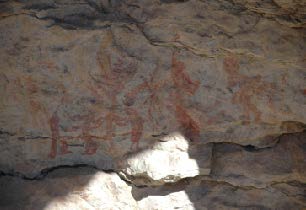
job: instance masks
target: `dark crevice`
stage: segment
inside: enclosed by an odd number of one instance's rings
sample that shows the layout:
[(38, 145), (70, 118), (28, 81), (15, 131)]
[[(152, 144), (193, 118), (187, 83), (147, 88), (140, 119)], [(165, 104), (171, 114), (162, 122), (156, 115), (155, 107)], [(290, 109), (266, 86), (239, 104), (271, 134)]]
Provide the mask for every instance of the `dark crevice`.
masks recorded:
[[(24, 6), (24, 9), (32, 10), (33, 16), (40, 20), (51, 20), (55, 22), (48, 26), (49, 27), (57, 25), (67, 30), (77, 30), (82, 29), (91, 30), (102, 29), (111, 25), (107, 22), (116, 23), (134, 23), (138, 21), (127, 14), (120, 10), (120, 6), (124, 3), (114, 4), (115, 5), (110, 4), (108, 8), (102, 3), (98, 3), (95, 1), (87, 0), (83, 3), (53, 3), (29, 3)], [(63, 5), (67, 5), (67, 7), (70, 5), (77, 5), (75, 9), (71, 12), (67, 14), (63, 11), (61, 7)], [(34, 11), (40, 12), (44, 11), (47, 14), (43, 17), (37, 17)], [(103, 21), (105, 23), (103, 26)], [(98, 23), (98, 25), (94, 24)], [(60, 15), (56, 14), (59, 13)]]
[(18, 137), (18, 140), (23, 141), (28, 140), (43, 139), (51, 139), (51, 137), (47, 136), (26, 136), (24, 137)]
[(160, 0), (161, 3), (184, 3), (190, 1), (188, 0)]
[[(0, 171), (0, 176), (9, 176), (18, 177), (27, 180), (35, 180), (42, 179), (46, 176), (51, 172), (58, 169), (65, 168), (75, 168), (86, 167), (95, 169), (100, 170), (93, 165), (83, 164), (76, 164), (74, 165), (61, 165), (48, 168), (41, 170), (40, 174), (37, 175), (33, 177), (29, 177), (19, 172), (10, 171), (12, 172), (6, 172)], [(261, 148), (256, 147), (252, 145), (241, 145), (237, 143), (231, 142), (211, 142), (207, 144), (213, 144), (212, 149), (212, 161), (216, 158), (214, 156), (216, 153), (216, 146), (225, 145), (231, 145), (238, 146), (244, 150), (248, 152), (258, 152), (271, 149), (278, 145), (280, 142), (283, 136), (292, 135), (292, 133), (286, 133), (279, 136), (273, 145)], [(37, 136), (35, 137), (20, 137), (18, 138), (27, 139), (47, 138), (51, 137)], [(160, 133), (162, 134), (154, 135), (154, 137), (156, 137), (166, 135), (165, 133)], [(118, 173), (114, 170), (104, 170), (102, 171), (109, 172), (114, 172)], [(7, 132), (1, 131), (2, 133), (12, 135), (16, 135)], [(72, 146), (81, 146), (76, 144)], [(304, 131), (302, 132), (298, 132), (296, 133), (301, 133), (306, 132)], [(211, 165), (214, 166), (214, 163), (212, 162)], [(140, 176), (138, 177), (133, 177), (136, 178), (141, 178)], [(144, 177), (147, 178), (149, 177)]]
[[(155, 137), (163, 137), (168, 135), (168, 133), (162, 132), (157, 134), (153, 134), (150, 136)], [(164, 141), (161, 139), (159, 139), (159, 141)]]
[(17, 134), (15, 133), (11, 133), (13, 132), (6, 131), (2, 129), (0, 129), (0, 136), (4, 135), (9, 136), (14, 136)]
[(0, 171), (0, 178), (4, 176), (7, 176), (19, 178), (25, 180), (41, 180), (48, 176), (48, 174), (59, 169), (79, 168), (84, 168), (93, 169), (105, 172), (106, 173), (117, 173), (113, 170), (103, 170), (99, 169), (93, 165), (83, 164), (77, 164), (73, 165), (61, 165), (43, 169), (39, 174), (33, 177), (30, 177), (23, 174), (19, 172), (12, 171), (10, 172), (6, 172)]
[[(243, 13), (247, 14), (246, 13), (261, 17), (259, 18), (262, 18), (274, 21), (281, 25), (285, 25), (279, 20), (283, 20), (285, 21), (294, 24), (289, 26), (289, 27), (298, 29), (301, 28), (305, 28), (305, 15), (301, 14), (299, 18), (295, 16), (297, 16), (297, 14), (295, 10), (291, 11), (286, 10), (282, 8), (277, 4), (273, 1), (269, 1), (270, 5), (273, 6), (274, 9), (278, 11), (283, 10), (283, 14), (279, 14), (267, 13), (263, 11), (260, 11), (261, 5), (257, 3), (254, 8), (249, 7), (245, 4), (240, 3), (233, 0), (198, 0), (205, 3), (209, 2), (212, 6), (220, 10), (225, 10), (234, 15), (240, 15)], [(264, 3), (267, 1), (263, 1)], [(213, 4), (217, 3), (217, 5)]]
[(249, 144), (250, 145), (242, 145), (238, 143), (232, 142), (224, 142), (226, 141), (220, 142), (211, 142), (215, 148), (215, 146), (229, 145), (238, 146), (244, 150), (248, 152), (259, 152), (264, 150), (268, 150), (275, 147), (280, 141), (281, 136), (280, 136), (276, 138), (276, 141), (273, 140), (272, 142), (274, 142), (273, 144), (268, 146), (262, 147), (257, 147), (253, 145)]
[(206, 53), (198, 52), (195, 51), (197, 50), (193, 50), (192, 47), (188, 46), (184, 43), (179, 41), (167, 41), (155, 40), (150, 37), (146, 33), (144, 30), (143, 24), (137, 23), (139, 24), (135, 24), (141, 33), (151, 46), (164, 47), (176, 49), (184, 50), (189, 52), (195, 55), (195, 56), (199, 56), (208, 58), (212, 58), (213, 56)]
[(303, 131), (296, 132), (292, 132), (280, 134), (280, 135), (268, 141), (271, 142), (271, 143), (266, 146), (260, 147), (258, 147), (254, 145), (249, 144), (247, 145), (242, 145), (238, 143), (234, 142), (224, 142), (226, 141), (220, 142), (209, 142), (211, 143), (215, 146), (220, 145), (225, 145), (225, 144), (238, 146), (244, 150), (248, 152), (260, 152), (265, 150), (269, 150), (277, 146), (280, 142), (284, 136), (292, 135), (306, 132), (306, 130), (301, 130)]
[[(203, 184), (203, 186), (208, 185), (216, 185), (223, 186), (231, 188), (235, 191), (240, 190), (245, 191), (260, 190), (270, 192), (271, 190), (275, 190), (275, 186), (282, 184), (287, 184), (285, 185), (304, 187), (305, 183), (300, 182), (296, 180), (284, 181), (278, 181), (272, 182), (268, 185), (264, 187), (257, 187), (252, 185), (248, 186), (244, 185), (235, 185), (229, 182), (222, 180), (207, 179), (207, 176), (203, 176), (199, 175), (194, 177), (188, 177), (172, 183), (166, 183), (163, 185), (155, 186), (135, 185), (131, 182), (128, 182), (129, 185), (132, 186), (132, 193), (135, 200), (139, 201), (145, 198), (145, 197), (158, 195), (159, 196), (166, 196), (171, 193), (186, 190), (187, 187), (194, 187)], [(152, 192), (148, 194), (142, 193), (137, 193), (137, 191), (145, 190), (148, 189), (153, 189), (153, 194)]]
[(34, 3), (27, 5), (26, 4), (23, 8), (25, 9), (32, 10), (30, 9), (39, 11), (43, 10), (54, 9), (58, 7), (53, 3), (43, 2), (39, 2), (41, 3)]
[(89, 6), (95, 10), (100, 13), (106, 13), (104, 14), (108, 13), (107, 9), (102, 6), (103, 5), (98, 5), (95, 1), (89, 0), (85, 0)]

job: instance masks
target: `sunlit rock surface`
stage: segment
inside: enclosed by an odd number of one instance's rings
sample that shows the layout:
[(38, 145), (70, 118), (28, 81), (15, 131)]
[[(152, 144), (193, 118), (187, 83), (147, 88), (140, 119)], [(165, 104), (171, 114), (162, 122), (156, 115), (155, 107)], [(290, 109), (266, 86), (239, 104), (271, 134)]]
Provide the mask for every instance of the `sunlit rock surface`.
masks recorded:
[(143, 151), (140, 151), (136, 154), (130, 154), (126, 156), (127, 161), (123, 161), (123, 165), (120, 165), (121, 170), (120, 174), (126, 179), (133, 182), (134, 184), (143, 185), (160, 185), (167, 183), (175, 182), (181, 179), (189, 177), (194, 177), (200, 175), (210, 175), (212, 145), (203, 145), (199, 148), (193, 148), (194, 152), (189, 147), (187, 139), (179, 133), (174, 133), (165, 137), (161, 138), (160, 142), (156, 143), (152, 146)]
[(44, 210), (75, 209), (79, 209), (81, 210), (88, 209), (92, 210), (97, 209), (130, 209), (128, 210), (137, 209), (137, 203), (133, 198), (131, 193), (132, 187), (129, 186), (114, 173), (106, 173), (90, 168), (78, 168), (76, 169), (58, 169), (50, 174), (42, 180), (29, 181), (16, 178), (7, 177), (0, 179), (0, 184), (1, 198), (0, 203), (1, 209), (16, 209), (37, 210), (46, 209)]
[[(108, 205), (120, 201), (131, 200), (127, 207), (145, 209), (305, 209), (305, 158), (306, 90), (306, 2), (302, 0), (132, 0), (15, 0), (0, 0), (0, 161), (1, 183), (12, 183), (13, 187), (6, 189), (6, 185), (1, 186), (1, 191), (13, 196), (14, 200), (0, 201), (13, 208), (20, 209), (21, 203), (34, 208), (31, 203), (38, 197), (20, 197), (20, 204), (14, 193), (19, 182), (25, 192), (38, 189), (49, 180), (47, 174), (58, 167), (83, 165), (94, 167), (99, 176), (117, 178), (99, 178), (93, 183), (121, 183), (128, 196), (123, 198), (119, 192), (109, 192), (102, 189)], [(89, 200), (82, 200), (78, 193), (53, 196), (55, 190), (50, 182), (43, 190), (46, 196), (36, 208), (100, 209), (102, 204), (97, 195), (86, 194)], [(60, 186), (67, 181), (79, 184), (73, 177), (56, 180)], [(146, 196), (139, 198), (140, 187), (143, 192)], [(176, 190), (176, 186), (185, 186), (184, 189)], [(105, 175), (101, 170), (114, 172)], [(115, 209), (123, 208), (119, 202)], [(88, 185), (89, 192), (94, 190)]]
[(17, 177), (2, 177), (0, 180), (0, 187), (1, 197), (0, 201), (1, 209), (8, 210), (22, 209), (31, 210), (86, 209), (120, 210), (131, 209), (140, 210), (172, 209), (193, 210), (198, 209), (202, 210), (207, 209), (282, 209), (286, 210), (291, 209), (305, 209), (305, 184), (296, 181), (288, 182), (276, 182), (269, 186), (262, 188), (236, 186), (225, 182), (201, 180), (199, 177), (185, 180), (163, 186), (153, 187), (142, 187), (130, 186), (122, 180), (114, 173), (106, 173), (88, 168), (76, 168), (74, 169), (58, 169), (50, 173), (42, 180), (23, 180)]

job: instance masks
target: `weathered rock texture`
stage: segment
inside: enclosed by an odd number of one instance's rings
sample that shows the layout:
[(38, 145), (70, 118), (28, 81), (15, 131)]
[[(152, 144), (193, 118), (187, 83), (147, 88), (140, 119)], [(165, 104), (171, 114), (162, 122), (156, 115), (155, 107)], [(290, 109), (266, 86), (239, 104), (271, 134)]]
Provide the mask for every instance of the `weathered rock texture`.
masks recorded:
[[(152, 186), (158, 182), (145, 182), (139, 177), (135, 176), (133, 181), (136, 185), (124, 181), (115, 172), (102, 172), (90, 167), (63, 167), (48, 171), (33, 180), (29, 180), (25, 177), (11, 176), (5, 176), (0, 179), (0, 190), (1, 196), (0, 205), (4, 210), (19, 209), (29, 209), (33, 210), (46, 209), (147, 209), (153, 210), (158, 209), (248, 209), (305, 209), (306, 205), (305, 161), (306, 133), (282, 136), (275, 147), (262, 149), (253, 149), (227, 143), (222, 143), (214, 145), (212, 161), (213, 165), (210, 175), (206, 176), (201, 175), (187, 178), (160, 186)], [(146, 186), (138, 187), (139, 182)], [(149, 172), (142, 176), (150, 176)], [(163, 170), (163, 166), (158, 169)]]
[[(302, 0), (115, 0), (40, 0), (18, 1), (0, 0), (0, 170), (3, 175), (1, 189), (2, 194), (8, 194), (0, 202), (5, 208), (52, 209), (128, 209), (300, 209), (305, 208), (305, 165), (306, 83), (306, 2)], [(76, 174), (72, 176), (51, 178), (47, 176), (41, 181), (36, 181), (55, 167), (85, 165), (95, 168), (90, 175)], [(82, 186), (80, 192), (74, 188), (74, 184)], [(36, 192), (39, 188), (42, 196), (38, 200)], [(104, 201), (94, 193), (102, 192)], [(104, 173), (97, 170), (110, 170), (114, 173)], [(18, 185), (22, 192), (14, 191)], [(56, 195), (63, 190), (64, 194)]]

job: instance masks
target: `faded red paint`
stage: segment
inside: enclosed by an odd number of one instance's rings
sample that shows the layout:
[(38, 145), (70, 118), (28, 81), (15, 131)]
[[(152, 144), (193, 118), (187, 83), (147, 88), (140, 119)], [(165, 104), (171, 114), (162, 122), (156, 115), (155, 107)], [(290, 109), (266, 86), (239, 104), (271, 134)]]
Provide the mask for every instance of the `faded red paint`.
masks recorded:
[(147, 91), (149, 93), (148, 97), (144, 99), (144, 101), (143, 105), (148, 105), (147, 113), (148, 113), (149, 120), (153, 125), (152, 127), (154, 132), (156, 130), (158, 122), (154, 119), (153, 114), (157, 115), (161, 113), (161, 108), (163, 101), (164, 100), (159, 98), (158, 93), (160, 93), (160, 89), (166, 84), (170, 81), (167, 79), (163, 81), (154, 81), (154, 75), (158, 74), (159, 69), (159, 65), (158, 64), (154, 71), (151, 75), (149, 79), (150, 80), (145, 80), (126, 94), (125, 95), (124, 105), (130, 106), (133, 105), (136, 98), (139, 93)]
[(150, 89), (150, 84), (146, 81), (144, 81), (144, 82), (137, 86), (125, 95), (126, 100), (126, 104), (129, 105), (130, 105), (135, 102), (134, 101), (137, 95), (141, 92), (147, 90), (145, 89)]
[(282, 74), (281, 79), (281, 80), (283, 84), (287, 84), (287, 74)]
[[(99, 79), (103, 80), (103, 84), (96, 84), (95, 87), (91, 87), (90, 89), (95, 96), (96, 97), (102, 100), (109, 100), (110, 98), (111, 107), (110, 111), (106, 115), (104, 120), (105, 124), (105, 128), (106, 132), (105, 139), (111, 141), (116, 135), (116, 126), (126, 126), (129, 121), (131, 128), (131, 138), (132, 144), (139, 141), (142, 134), (143, 126), (136, 122), (143, 122), (142, 118), (138, 115), (136, 111), (131, 108), (126, 108), (126, 116), (121, 116), (115, 112), (119, 104), (117, 99), (118, 95), (123, 91), (127, 82), (130, 81), (136, 72), (136, 65), (134, 62), (128, 61), (125, 56), (119, 56), (116, 60), (112, 60), (112, 58), (104, 51), (112, 42), (111, 34), (110, 36), (109, 34), (101, 45), (101, 48), (97, 55), (97, 60), (100, 66), (100, 69), (103, 77)], [(129, 97), (132, 98), (136, 93), (130, 93)]]
[[(88, 88), (95, 97), (98, 100), (110, 102), (111, 107), (108, 112), (104, 114), (104, 116), (98, 119), (95, 119), (94, 115), (88, 116), (75, 116), (73, 120), (80, 121), (82, 122), (80, 126), (74, 126), (68, 131), (74, 131), (81, 130), (81, 135), (72, 137), (66, 136), (61, 139), (61, 146), (62, 154), (68, 153), (68, 145), (64, 140), (71, 139), (82, 139), (84, 142), (84, 154), (90, 155), (95, 154), (98, 148), (98, 144), (93, 139), (100, 139), (110, 141), (116, 136), (116, 126), (126, 126), (129, 121), (131, 124), (131, 141), (135, 142), (142, 133), (142, 128), (134, 122), (134, 118), (140, 118), (140, 116), (133, 116), (137, 113), (129, 113), (128, 117), (119, 115), (116, 111), (119, 104), (117, 100), (118, 94), (124, 90), (125, 84), (127, 82), (132, 78), (136, 71), (136, 67), (134, 62), (127, 61), (125, 56), (119, 56), (113, 61), (109, 54), (105, 53), (105, 49), (111, 42), (111, 38), (107, 37), (97, 55), (97, 61), (100, 66), (101, 76), (103, 77), (99, 78), (102, 82), (98, 82), (88, 85)], [(96, 128), (101, 127), (103, 122), (105, 126), (105, 136), (99, 137), (91, 135), (91, 131)], [(61, 104), (70, 101), (65, 91)], [(51, 153), (56, 155), (56, 151), (55, 146), (52, 146)], [(57, 141), (53, 141), (53, 145), (58, 143)], [(138, 129), (138, 133), (134, 131)]]
[(173, 39), (174, 43), (175, 42), (179, 41), (181, 37), (180, 36), (178, 33), (176, 33)]
[(176, 54), (174, 51), (172, 58), (171, 77), (175, 86), (175, 91), (172, 95), (174, 98), (175, 117), (180, 125), (180, 128), (186, 137), (192, 141), (197, 142), (200, 140), (200, 128), (199, 123), (194, 120), (188, 112), (186, 108), (182, 106), (184, 99), (185, 92), (190, 95), (194, 95), (199, 86), (200, 82), (198, 81), (193, 81), (189, 76), (185, 70), (185, 64), (176, 58)]
[(102, 122), (102, 117), (98, 118), (99, 119), (94, 119), (94, 115), (89, 114), (81, 116), (79, 115), (72, 117), (72, 120), (75, 120), (83, 122), (81, 126), (74, 126), (71, 128), (64, 131), (69, 132), (81, 130), (81, 134), (77, 136), (59, 136), (59, 117), (55, 111), (50, 120), (50, 126), (52, 134), (52, 141), (50, 157), (55, 158), (57, 154), (57, 144), (60, 143), (60, 150), (58, 154), (62, 155), (72, 153), (69, 149), (69, 145), (66, 140), (74, 140), (81, 139), (84, 143), (84, 154), (89, 155), (95, 154), (98, 148), (98, 144), (93, 139), (105, 139), (105, 137), (94, 136), (90, 134), (92, 130), (101, 126)]
[(83, 122), (81, 126), (76, 126), (71, 130), (75, 131), (80, 129), (81, 131), (81, 135), (75, 138), (77, 138), (82, 139), (84, 142), (84, 150), (85, 148), (84, 154), (90, 155), (95, 154), (98, 148), (98, 144), (94, 141), (95, 136), (92, 136), (90, 133), (92, 130), (97, 128), (101, 126), (102, 122), (102, 117), (95, 119), (95, 115), (93, 114), (89, 114), (87, 115), (80, 116), (76, 116), (75, 115), (74, 120), (77, 120)]
[(108, 141), (110, 141), (116, 136), (115, 129), (116, 131), (116, 126), (125, 126), (126, 124), (124, 121), (125, 119), (117, 114), (113, 111), (111, 110), (115, 110), (118, 105), (117, 100), (118, 90), (116, 90), (115, 94), (113, 91), (112, 93), (112, 88), (102, 87), (104, 86), (98, 86), (98, 88), (91, 87), (89, 88), (92, 93), (96, 98), (100, 100), (104, 100), (111, 99), (111, 106), (110, 111), (108, 111), (103, 119), (103, 121), (105, 124), (105, 131), (106, 133), (104, 139)]
[(61, 147), (60, 148), (60, 153), (61, 155), (68, 154), (72, 153), (73, 152), (69, 151), (68, 147), (69, 147), (68, 143), (65, 141), (61, 140), (60, 143)]
[(55, 69), (57, 68), (56, 64), (54, 62), (48, 61), (42, 61), (38, 63), (40, 64), (42, 68), (46, 68), (50, 70)]
[(179, 106), (177, 103), (175, 112), (177, 121), (180, 123), (181, 127), (181, 129), (186, 137), (192, 141), (194, 142), (198, 142), (200, 139), (200, 127), (196, 121), (188, 114), (186, 109), (180, 105)]
[(41, 105), (34, 100), (30, 99), (29, 104), (30, 102), (30, 106), (31, 106), (33, 110), (37, 111), (41, 109)]
[[(172, 61), (171, 76), (176, 87), (178, 91), (183, 91), (191, 95), (195, 94), (195, 92), (198, 88), (200, 83), (199, 81), (192, 81), (192, 80), (186, 72), (185, 69), (185, 64), (177, 59), (175, 53), (173, 53), (172, 57)], [(176, 95), (179, 97), (180, 96), (180, 92)]]
[(303, 94), (306, 95), (306, 87), (303, 91)]
[[(171, 77), (172, 81), (175, 87), (174, 93), (170, 93), (169, 103), (167, 107), (168, 109), (175, 110), (175, 116), (177, 120), (180, 125), (180, 128), (187, 138), (193, 141), (198, 141), (200, 137), (200, 129), (198, 123), (188, 113), (187, 109), (182, 106), (183, 101), (186, 94), (190, 95), (194, 95), (196, 91), (199, 87), (200, 82), (192, 80), (185, 70), (185, 64), (182, 62), (176, 59), (176, 55), (174, 52), (172, 58)], [(126, 104), (130, 105), (134, 103), (135, 98), (140, 92), (147, 91), (150, 93), (149, 98), (145, 100), (150, 102), (148, 110), (148, 115), (150, 119), (153, 124), (153, 130), (155, 130), (155, 124), (153, 118), (153, 111), (157, 111), (160, 112), (160, 103), (161, 101), (157, 95), (159, 91), (165, 84), (169, 83), (169, 78), (164, 81), (154, 82), (153, 80), (155, 72), (154, 72), (151, 77), (150, 81), (145, 81), (139, 85), (127, 94), (126, 95)], [(176, 39), (179, 39), (179, 36), (176, 36)], [(157, 71), (158, 67), (154, 70)], [(173, 101), (173, 103), (170, 102)]]
[(26, 77), (25, 80), (25, 84), (27, 92), (27, 93), (31, 95), (32, 94), (34, 94), (38, 92), (38, 88), (34, 81), (31, 77)]
[(143, 120), (135, 109), (127, 107), (125, 110), (128, 116), (128, 119), (130, 123), (131, 127), (131, 132), (132, 150), (135, 144), (136, 148), (137, 149), (138, 149), (139, 141), (142, 136), (143, 129), (143, 125), (144, 121)]
[(110, 112), (106, 115), (105, 119), (106, 127), (106, 132), (105, 139), (109, 141), (110, 141), (116, 136), (115, 129), (116, 131), (116, 126), (124, 126), (126, 125), (125, 118), (121, 117), (114, 113)]
[(55, 158), (57, 154), (57, 142), (58, 142), (60, 137), (59, 126), (59, 117), (57, 116), (57, 112), (54, 112), (51, 117), (49, 121), (50, 128), (51, 132), (51, 151), (49, 155), (50, 158)]
[(271, 95), (271, 91), (275, 90), (275, 85), (271, 83), (265, 82), (263, 81), (261, 76), (250, 77), (240, 74), (239, 69), (239, 60), (235, 55), (231, 55), (224, 58), (223, 63), (223, 68), (228, 76), (228, 86), (231, 88), (236, 86), (240, 87), (234, 94), (232, 101), (234, 104), (238, 104), (242, 106), (243, 112), (247, 122), (251, 122), (251, 115), (253, 114), (255, 122), (261, 122), (261, 113), (255, 104), (253, 104), (252, 99), (258, 95), (264, 93), (269, 93), (268, 105), (272, 110), (274, 107), (272, 101)]

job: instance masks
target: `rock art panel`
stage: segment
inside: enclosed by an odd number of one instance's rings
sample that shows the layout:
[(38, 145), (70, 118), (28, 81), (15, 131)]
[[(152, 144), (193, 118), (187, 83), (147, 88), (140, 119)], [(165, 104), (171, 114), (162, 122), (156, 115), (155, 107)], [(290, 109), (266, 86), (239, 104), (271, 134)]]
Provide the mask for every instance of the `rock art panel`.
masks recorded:
[(175, 116), (182, 130), (184, 135), (192, 141), (200, 141), (200, 128), (197, 122), (188, 114), (187, 109), (182, 106), (183, 100), (183, 95), (193, 95), (199, 86), (200, 81), (194, 81), (190, 78), (186, 72), (185, 68), (185, 64), (177, 59), (175, 53), (173, 53), (172, 57), (171, 76), (174, 84), (176, 88), (173, 94), (174, 100), (174, 105), (173, 109), (175, 110)]
[[(71, 2), (19, 2), (1, 1), (0, 36), (0, 88), (0, 142), (0, 152), (4, 154), (0, 159), (0, 165), (4, 172), (12, 171), (35, 177), (41, 170), (59, 165), (89, 164), (101, 169), (121, 170), (120, 165), (128, 164), (127, 156), (140, 154), (174, 133), (180, 133), (187, 141), (190, 149), (183, 150), (187, 160), (194, 159), (200, 168), (201, 157), (200, 152), (192, 154), (195, 144), (201, 148), (219, 142), (230, 142), (244, 146), (263, 148), (274, 145), (274, 139), (285, 133), (303, 132), (306, 120), (304, 24), (295, 22), (303, 17), (300, 9), (293, 15), (283, 8), (291, 9), (303, 3), (295, 3), (290, 6), (279, 1), (274, 6), (269, 3), (259, 3), (258, 9), (270, 5), (271, 11), (281, 12), (277, 15), (255, 9), (252, 1), (243, 5), (238, 1), (184, 1), (178, 2), (154, 1), (128, 2), (81, 2), (77, 4)], [(208, 165), (202, 168), (210, 170), (209, 161), (203, 156)], [(291, 15), (298, 19), (285, 19)], [(163, 174), (162, 179), (173, 174)]]
[(260, 111), (256, 106), (252, 100), (254, 97), (255, 101), (257, 96), (263, 93), (269, 93), (269, 100), (265, 102), (269, 107), (273, 108), (273, 103), (271, 95), (275, 92), (275, 85), (262, 81), (262, 77), (259, 75), (254, 77), (250, 77), (243, 75), (239, 73), (239, 59), (234, 55), (230, 55), (232, 56), (225, 57), (223, 63), (223, 70), (227, 73), (228, 77), (228, 88), (236, 89), (233, 96), (232, 101), (233, 104), (237, 104), (242, 107), (245, 119), (248, 123), (251, 120), (257, 123), (262, 121), (261, 117), (262, 113)]

